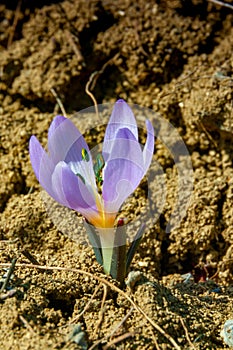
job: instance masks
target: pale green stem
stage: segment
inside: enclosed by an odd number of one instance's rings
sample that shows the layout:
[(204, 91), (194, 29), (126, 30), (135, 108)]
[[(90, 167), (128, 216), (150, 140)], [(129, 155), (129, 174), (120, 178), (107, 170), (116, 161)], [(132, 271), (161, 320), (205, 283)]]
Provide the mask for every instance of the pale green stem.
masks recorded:
[(113, 278), (120, 282), (123, 286), (126, 273), (126, 236), (125, 227), (116, 227), (118, 228), (103, 229), (99, 229), (99, 233), (100, 237), (102, 253), (103, 263), (103, 267), (106, 274), (110, 274)]
[(101, 229), (98, 228), (102, 251), (103, 265), (104, 270), (106, 274), (111, 274), (111, 270), (112, 260), (114, 248), (115, 234), (115, 228)]

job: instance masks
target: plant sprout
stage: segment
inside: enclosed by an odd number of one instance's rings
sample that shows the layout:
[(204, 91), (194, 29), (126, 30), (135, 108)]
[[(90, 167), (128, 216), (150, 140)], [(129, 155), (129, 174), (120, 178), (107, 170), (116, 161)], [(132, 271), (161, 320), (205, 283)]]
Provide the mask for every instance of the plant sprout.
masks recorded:
[(62, 116), (56, 116), (50, 126), (48, 133), (48, 154), (43, 148), (35, 136), (31, 137), (29, 147), (31, 163), (37, 178), (41, 185), (54, 200), (63, 205), (82, 214), (85, 219), (84, 223), (90, 243), (93, 247), (97, 260), (103, 267), (105, 272), (122, 283), (124, 279), (139, 241), (143, 228), (138, 232), (127, 253), (126, 244), (126, 236), (124, 220), (116, 218), (123, 203), (136, 189), (150, 166), (154, 150), (154, 130), (150, 121), (146, 119), (147, 139), (143, 149), (138, 140), (138, 127), (133, 112), (124, 100), (118, 100), (115, 104), (108, 124), (106, 128), (102, 150), (102, 154), (98, 154), (93, 160), (90, 150), (84, 138), (74, 124), (69, 119)]

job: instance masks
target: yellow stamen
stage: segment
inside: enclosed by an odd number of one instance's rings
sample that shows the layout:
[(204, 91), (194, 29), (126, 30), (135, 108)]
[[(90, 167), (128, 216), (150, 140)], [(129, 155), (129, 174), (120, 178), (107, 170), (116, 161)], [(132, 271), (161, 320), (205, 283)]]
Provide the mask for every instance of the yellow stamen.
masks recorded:
[(113, 228), (116, 215), (117, 214), (111, 213), (112, 214), (104, 212), (104, 209), (100, 202), (99, 204), (97, 201), (97, 206), (98, 212), (93, 216), (89, 219), (90, 223), (94, 225), (97, 228)]

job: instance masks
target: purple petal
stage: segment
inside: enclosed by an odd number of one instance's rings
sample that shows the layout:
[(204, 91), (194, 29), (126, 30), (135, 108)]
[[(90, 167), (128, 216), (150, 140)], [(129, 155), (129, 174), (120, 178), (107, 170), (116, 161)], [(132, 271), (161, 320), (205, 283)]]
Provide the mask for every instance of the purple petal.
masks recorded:
[(29, 146), (29, 150), (31, 162), (36, 176), (42, 187), (56, 200), (57, 198), (55, 194), (52, 189), (51, 178), (54, 169), (54, 165), (43, 148), (38, 140), (34, 135), (30, 139)]
[(120, 159), (115, 159), (108, 163), (107, 171), (105, 173), (106, 178), (104, 182), (103, 191), (102, 195), (105, 203), (105, 210), (108, 214), (113, 213), (117, 213), (123, 203), (134, 191), (138, 186), (140, 182), (143, 177), (144, 173), (143, 169), (132, 163), (128, 160)]
[(120, 99), (115, 104), (108, 124), (106, 130), (104, 140), (103, 149), (103, 153), (107, 153), (105, 154), (111, 153), (107, 145), (107, 141), (110, 140), (114, 140), (119, 130), (120, 129), (125, 128), (129, 129), (134, 136), (137, 141), (138, 139), (138, 130), (136, 121), (133, 113), (131, 109), (128, 105), (124, 100)]
[(106, 147), (112, 151), (107, 155), (107, 160), (105, 157), (106, 153), (103, 153), (104, 158), (105, 162), (106, 163), (115, 158), (132, 160), (132, 161), (137, 163), (139, 166), (143, 166), (144, 162), (143, 160), (141, 147), (139, 143), (131, 131), (127, 128), (123, 128), (119, 129), (114, 139), (106, 141)]
[(154, 147), (154, 129), (152, 123), (148, 120), (146, 120), (147, 134), (147, 138), (146, 143), (143, 150), (144, 168), (145, 173), (146, 173), (151, 163), (152, 157), (153, 157)]
[(41, 160), (44, 155), (45, 157), (45, 153), (46, 153), (40, 143), (37, 138), (33, 135), (34, 136), (31, 136), (29, 143), (29, 148), (30, 158), (32, 165), (33, 169), (38, 180), (39, 180), (39, 176)]
[(89, 149), (87, 144), (85, 140), (82, 135), (73, 123), (68, 119), (63, 117), (57, 116), (54, 120), (51, 125), (49, 133), (48, 142), (48, 147), (49, 153), (51, 157), (56, 164), (60, 161), (64, 160), (67, 162), (73, 161), (74, 162), (82, 160), (82, 156), (81, 152), (84, 147), (89, 154)]
[[(56, 164), (60, 161), (65, 161), (69, 166), (74, 173), (75, 174), (79, 174), (89, 183), (93, 186), (96, 187), (95, 177), (93, 169), (92, 157), (91, 156), (88, 145), (82, 135), (73, 123), (68, 119), (61, 116), (57, 116), (52, 123), (50, 127), (49, 133), (49, 137), (48, 146), (51, 157)], [(86, 149), (88, 156), (88, 161), (82, 159), (82, 149)]]
[(122, 129), (119, 130), (115, 140), (113, 141), (112, 150), (107, 162), (103, 171), (103, 180), (104, 178), (102, 195), (105, 202), (105, 207), (108, 212), (117, 212), (122, 204), (129, 195), (136, 189), (144, 175), (144, 164), (142, 151), (139, 143), (129, 129)]
[(76, 176), (65, 162), (61, 161), (56, 166), (54, 172), (52, 176), (52, 183), (53, 191), (56, 193), (59, 203), (77, 211), (78, 211), (89, 220), (94, 214), (95, 216), (97, 211), (95, 199), (88, 189), (79, 177)]
[(52, 122), (49, 128), (48, 135), (49, 140), (50, 138), (53, 134), (55, 130), (60, 124), (66, 120), (67, 119), (63, 116), (59, 115), (55, 117)]

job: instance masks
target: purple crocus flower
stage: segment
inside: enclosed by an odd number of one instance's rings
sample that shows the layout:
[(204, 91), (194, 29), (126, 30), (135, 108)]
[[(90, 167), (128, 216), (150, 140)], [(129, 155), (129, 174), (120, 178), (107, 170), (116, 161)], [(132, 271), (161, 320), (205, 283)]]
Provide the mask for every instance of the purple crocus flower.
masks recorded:
[(95, 171), (96, 164), (92, 158), (88, 145), (79, 131), (70, 120), (62, 116), (56, 116), (50, 126), (48, 134), (48, 154), (43, 148), (35, 136), (31, 137), (29, 146), (31, 162), (36, 176), (41, 185), (51, 197), (61, 204), (81, 213), (89, 222), (98, 229), (106, 229), (113, 228), (116, 216), (121, 206), (126, 199), (137, 187), (149, 168), (154, 150), (154, 130), (150, 121), (146, 120), (147, 139), (143, 150), (138, 140), (138, 130), (134, 114), (125, 101), (119, 99), (114, 106), (105, 134), (102, 152), (103, 161), (99, 157), (98, 162), (102, 161), (102, 166)]

